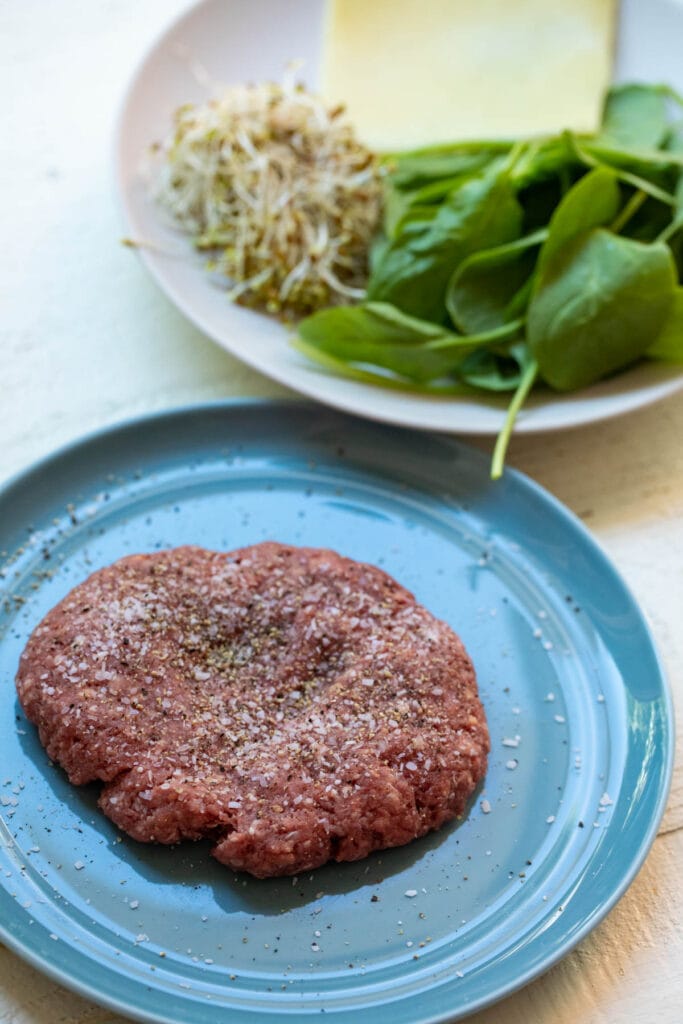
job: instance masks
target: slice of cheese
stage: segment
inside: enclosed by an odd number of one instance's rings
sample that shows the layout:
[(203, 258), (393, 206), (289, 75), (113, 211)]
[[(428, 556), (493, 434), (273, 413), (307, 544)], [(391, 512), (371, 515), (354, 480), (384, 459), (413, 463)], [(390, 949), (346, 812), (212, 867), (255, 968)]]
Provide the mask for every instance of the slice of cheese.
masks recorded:
[(376, 149), (389, 150), (468, 138), (524, 136), (558, 131), (565, 128), (591, 132), (598, 126), (602, 97), (611, 77), (617, 0), (328, 0), (322, 70), (322, 91), (329, 100), (345, 104), (362, 140)]

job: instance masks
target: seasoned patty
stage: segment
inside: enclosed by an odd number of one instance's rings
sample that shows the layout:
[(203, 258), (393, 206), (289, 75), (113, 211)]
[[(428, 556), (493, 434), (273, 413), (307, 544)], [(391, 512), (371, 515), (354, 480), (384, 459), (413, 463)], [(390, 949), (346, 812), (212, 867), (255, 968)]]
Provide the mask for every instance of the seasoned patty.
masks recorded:
[(328, 551), (268, 542), (223, 554), (191, 546), (125, 558), (93, 574), (53, 608), (34, 631), (22, 655), (17, 678), (19, 698), (48, 753), (77, 785), (102, 779), (101, 808), (118, 826), (137, 840), (170, 844), (186, 839), (210, 838), (218, 861), (260, 877), (294, 874), (328, 862), (358, 860), (375, 850), (402, 845), (460, 815), (485, 772), (489, 739), (472, 663), (454, 631), (418, 604), (412, 595), (383, 571)]

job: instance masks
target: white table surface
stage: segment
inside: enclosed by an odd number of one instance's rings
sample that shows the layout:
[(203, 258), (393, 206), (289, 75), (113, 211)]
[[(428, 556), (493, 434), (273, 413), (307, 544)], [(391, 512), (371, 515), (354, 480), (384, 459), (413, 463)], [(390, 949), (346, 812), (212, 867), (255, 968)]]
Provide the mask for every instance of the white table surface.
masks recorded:
[[(273, 396), (287, 393), (202, 338), (156, 289), (133, 252), (120, 244), (122, 228), (112, 182), (111, 138), (119, 100), (135, 63), (164, 24), (187, 4), (187, 0), (51, 0), (3, 0), (0, 73), (3, 153), (0, 169), (1, 239), (0, 260), (1, 480), (78, 435), (144, 411), (234, 395)], [(539, 481), (585, 521), (623, 574), (650, 619), (680, 708), (683, 696), (683, 394), (621, 420), (559, 434), (515, 440), (509, 461)], [(683, 768), (679, 757), (671, 798), (659, 835), (640, 875), (614, 911), (576, 950), (542, 978), (504, 1002), (472, 1018), (476, 1024), (651, 1024), (678, 1024), (683, 1018)], [(120, 1019), (59, 987), (0, 946), (0, 1024), (112, 1024)]]

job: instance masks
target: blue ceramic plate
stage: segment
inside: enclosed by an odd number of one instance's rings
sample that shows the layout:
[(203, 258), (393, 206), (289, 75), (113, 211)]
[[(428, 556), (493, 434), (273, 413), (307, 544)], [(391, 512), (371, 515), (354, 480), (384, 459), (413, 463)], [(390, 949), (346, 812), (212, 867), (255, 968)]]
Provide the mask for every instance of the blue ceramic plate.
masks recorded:
[[(556, 962), (604, 916), (630, 883), (652, 842), (665, 802), (672, 762), (671, 706), (662, 671), (643, 617), (611, 565), (578, 522), (541, 489), (512, 471), (492, 486), (485, 457), (458, 443), (345, 418), (322, 408), (285, 404), (222, 404), (160, 415), (99, 434), (47, 460), (8, 487), (0, 499), (1, 546), (6, 552), (0, 719), (0, 938), (33, 964), (88, 997), (139, 1020), (204, 1024), (302, 1020), (323, 1009), (338, 1022), (412, 1024), (456, 1019), (511, 992)], [(226, 550), (265, 539), (320, 546), (383, 566), (461, 634), (475, 661), (492, 734), (491, 768), (466, 820), (419, 841), (355, 864), (328, 866), (302, 878), (262, 881), (236, 875), (212, 861), (205, 843), (155, 849), (124, 837), (96, 810), (97, 786), (74, 789), (47, 757), (17, 704), (12, 681), (26, 636), (48, 609), (91, 571), (123, 555), (188, 543)]]

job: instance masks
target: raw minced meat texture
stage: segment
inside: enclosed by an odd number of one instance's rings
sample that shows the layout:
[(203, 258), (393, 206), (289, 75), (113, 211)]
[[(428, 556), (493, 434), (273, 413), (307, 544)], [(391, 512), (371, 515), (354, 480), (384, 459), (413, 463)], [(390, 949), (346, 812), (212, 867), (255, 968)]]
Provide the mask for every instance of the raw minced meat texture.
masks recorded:
[(460, 815), (485, 772), (489, 739), (472, 663), (453, 630), (418, 604), (412, 595), (383, 571), (328, 551), (267, 542), (224, 554), (191, 547), (127, 557), (93, 574), (53, 608), (33, 632), (22, 655), (17, 680), (19, 698), (48, 753), (77, 785), (102, 779), (101, 809), (136, 840), (172, 844), (184, 839), (210, 838), (218, 861), (260, 877), (299, 873), (331, 861), (355, 861), (375, 850), (402, 845)]

